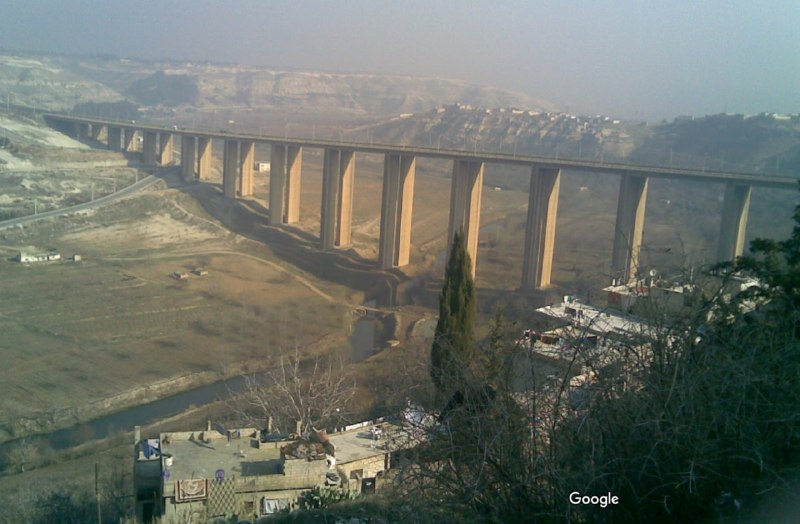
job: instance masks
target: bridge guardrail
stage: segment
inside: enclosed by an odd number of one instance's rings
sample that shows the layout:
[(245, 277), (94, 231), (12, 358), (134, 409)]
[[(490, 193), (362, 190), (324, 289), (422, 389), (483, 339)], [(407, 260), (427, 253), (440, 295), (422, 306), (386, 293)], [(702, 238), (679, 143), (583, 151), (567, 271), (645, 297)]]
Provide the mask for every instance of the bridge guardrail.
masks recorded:
[(798, 177), (778, 172), (759, 172), (725, 169), (708, 169), (704, 167), (675, 165), (673, 154), (671, 166), (653, 164), (624, 162), (617, 159), (607, 161), (602, 156), (599, 160), (558, 156), (525, 155), (478, 149), (455, 149), (409, 144), (388, 144), (371, 141), (369, 143), (322, 138), (294, 137), (257, 134), (248, 131), (228, 130), (223, 128), (215, 129), (204, 126), (191, 127), (147, 124), (136, 121), (124, 120), (102, 119), (64, 113), (49, 112), (41, 114), (46, 118), (50, 117), (67, 121), (93, 123), (160, 132), (164, 131), (181, 135), (194, 135), (283, 144), (294, 144), (306, 147), (337, 148), (370, 153), (409, 152), (419, 156), (454, 159), (459, 158), (518, 165), (536, 165), (566, 169), (634, 174), (641, 176), (653, 176), (669, 178), (679, 178), (683, 177), (722, 181), (730, 180), (763, 185), (785, 186), (796, 181)]

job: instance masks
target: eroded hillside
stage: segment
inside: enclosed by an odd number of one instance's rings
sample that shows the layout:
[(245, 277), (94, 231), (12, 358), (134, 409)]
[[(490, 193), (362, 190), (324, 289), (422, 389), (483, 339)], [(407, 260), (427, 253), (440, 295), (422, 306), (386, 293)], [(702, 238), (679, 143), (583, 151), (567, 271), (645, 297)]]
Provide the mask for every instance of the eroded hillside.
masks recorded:
[(118, 57), (46, 56), (19, 53), (0, 55), (0, 86), (13, 95), (15, 103), (30, 106), (35, 103), (46, 109), (71, 109), (76, 103), (88, 101), (116, 101), (126, 98), (145, 107), (190, 105), (198, 109), (238, 108), (328, 112), (356, 116), (381, 116), (410, 112), (425, 111), (440, 104), (465, 103), (487, 107), (515, 105), (540, 109), (553, 109), (552, 105), (525, 95), (494, 87), (480, 86), (453, 80), (358, 73), (345, 73), (286, 71), (240, 65), (166, 61), (147, 61)]

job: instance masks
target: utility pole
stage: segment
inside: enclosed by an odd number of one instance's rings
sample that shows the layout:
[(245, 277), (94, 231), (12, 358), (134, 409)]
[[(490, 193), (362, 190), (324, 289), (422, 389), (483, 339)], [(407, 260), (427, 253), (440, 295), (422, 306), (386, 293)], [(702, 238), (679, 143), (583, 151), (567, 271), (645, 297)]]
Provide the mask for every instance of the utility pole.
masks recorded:
[(94, 200), (95, 188), (94, 182), (92, 182), (91, 189), (91, 201), (93, 201)]
[(98, 524), (102, 524), (101, 508), (100, 504), (99, 483), (98, 465), (99, 464), (95, 463), (95, 495), (96, 499), (97, 511)]

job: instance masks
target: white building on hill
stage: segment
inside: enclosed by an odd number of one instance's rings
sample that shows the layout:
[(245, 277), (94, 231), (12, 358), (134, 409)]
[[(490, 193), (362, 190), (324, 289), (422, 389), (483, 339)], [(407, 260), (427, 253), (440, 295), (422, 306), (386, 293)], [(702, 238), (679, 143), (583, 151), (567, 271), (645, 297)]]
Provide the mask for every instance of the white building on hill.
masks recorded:
[(54, 251), (50, 251), (46, 253), (33, 253), (22, 251), (20, 251), (16, 259), (21, 263), (44, 262), (53, 261), (57, 261), (61, 259), (60, 253)]

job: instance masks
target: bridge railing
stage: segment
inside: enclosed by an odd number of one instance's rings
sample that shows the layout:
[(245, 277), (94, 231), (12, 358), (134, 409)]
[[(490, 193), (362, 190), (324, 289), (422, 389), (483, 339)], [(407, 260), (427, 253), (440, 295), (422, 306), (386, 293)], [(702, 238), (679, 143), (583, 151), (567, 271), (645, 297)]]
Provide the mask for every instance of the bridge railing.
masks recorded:
[(781, 167), (779, 159), (772, 163), (767, 162), (757, 166), (726, 161), (724, 157), (717, 158), (676, 153), (672, 151), (661, 152), (657, 156), (647, 158), (612, 155), (596, 149), (586, 153), (572, 144), (565, 152), (567, 146), (559, 145), (551, 152), (544, 151), (539, 146), (533, 153), (528, 149), (519, 147), (517, 142), (499, 144), (467, 140), (473, 147), (460, 147), (448, 139), (443, 145), (440, 137), (434, 147), (431, 139), (427, 145), (414, 142), (388, 144), (376, 141), (367, 133), (368, 142), (352, 140), (356, 132), (341, 130), (331, 138), (295, 134), (267, 135), (248, 129), (231, 129), (225, 125), (219, 126), (195, 125), (191, 127), (143, 123), (135, 120), (122, 120), (99, 118), (92, 115), (48, 112), (51, 116), (100, 122), (105, 124), (187, 134), (193, 133), (269, 142), (290, 142), (317, 147), (335, 147), (380, 153), (391, 150), (410, 151), (431, 156), (459, 156), (492, 159), (503, 162), (514, 161), (521, 163), (569, 163), (572, 169), (634, 170), (638, 168), (678, 173), (684, 171), (695, 174), (702, 173), (712, 176), (739, 175), (752, 177), (767, 176), (796, 179), (797, 175)]

